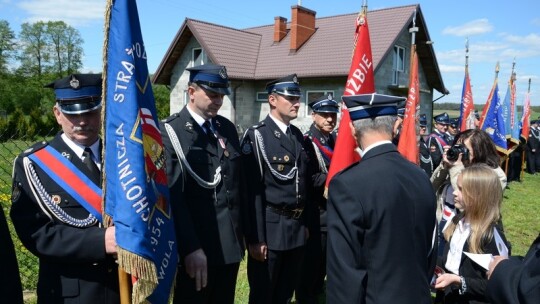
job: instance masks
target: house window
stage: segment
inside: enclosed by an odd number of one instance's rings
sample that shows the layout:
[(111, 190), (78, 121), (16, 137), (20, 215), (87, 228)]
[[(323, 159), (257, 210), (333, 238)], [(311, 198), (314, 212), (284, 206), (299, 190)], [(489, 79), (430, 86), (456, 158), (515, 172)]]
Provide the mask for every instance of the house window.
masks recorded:
[(402, 47), (398, 46), (394, 46), (393, 55), (393, 65), (392, 84), (395, 85), (399, 85), (400, 75), (404, 72), (405, 68), (405, 49)]
[(259, 102), (264, 102), (268, 101), (268, 93), (266, 92), (257, 92), (256, 95), (256, 101)]
[(313, 101), (325, 98), (330, 94), (332, 95), (334, 100), (336, 100), (335, 98), (334, 91), (332, 90), (318, 90), (314, 91), (308, 91), (306, 92), (305, 107), (305, 117), (308, 117), (312, 112), (311, 108), (307, 105)]
[(191, 66), (196, 66), (205, 64), (208, 60), (207, 59), (206, 54), (202, 48), (193, 48), (192, 51), (192, 59), (193, 65)]

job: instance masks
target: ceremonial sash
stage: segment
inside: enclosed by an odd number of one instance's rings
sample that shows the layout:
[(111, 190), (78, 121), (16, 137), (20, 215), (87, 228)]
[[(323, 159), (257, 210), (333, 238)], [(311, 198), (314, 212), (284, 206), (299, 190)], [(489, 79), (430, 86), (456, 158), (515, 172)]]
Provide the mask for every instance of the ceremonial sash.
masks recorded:
[(322, 145), (320, 141), (317, 138), (313, 137), (312, 140), (319, 149), (322, 155), (328, 163), (331, 161), (333, 155), (333, 151), (331, 147), (329, 146)]
[(443, 147), (448, 145), (448, 144), (440, 135), (433, 133), (429, 135), (429, 137), (434, 138), (435, 138), (437, 142), (438, 142), (442, 150), (443, 148)]
[(82, 172), (67, 159), (61, 155), (58, 151), (48, 146), (30, 155), (29, 158), (36, 164), (52, 179), (90, 213), (102, 223), (102, 190), (96, 185)]

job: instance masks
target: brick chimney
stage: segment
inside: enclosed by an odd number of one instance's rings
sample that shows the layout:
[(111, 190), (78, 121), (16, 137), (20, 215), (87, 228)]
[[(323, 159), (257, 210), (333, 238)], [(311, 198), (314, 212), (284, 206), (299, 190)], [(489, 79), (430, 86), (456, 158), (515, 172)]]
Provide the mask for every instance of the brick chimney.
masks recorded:
[(296, 5), (291, 7), (292, 11), (291, 30), (291, 37), (290, 50), (294, 52), (298, 50), (311, 36), (315, 31), (315, 18), (316, 12), (303, 7), (298, 5)]
[(279, 17), (275, 17), (274, 32), (274, 43), (280, 42), (287, 34), (287, 25), (286, 27), (287, 20), (286, 18), (277, 16)]

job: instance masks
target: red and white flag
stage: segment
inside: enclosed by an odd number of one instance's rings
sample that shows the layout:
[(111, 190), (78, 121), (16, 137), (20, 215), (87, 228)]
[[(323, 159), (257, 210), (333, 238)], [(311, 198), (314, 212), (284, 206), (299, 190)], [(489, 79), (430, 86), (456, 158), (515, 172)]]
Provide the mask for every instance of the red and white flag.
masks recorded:
[(397, 148), (401, 155), (413, 163), (419, 165), (419, 150), (418, 141), (416, 133), (416, 110), (420, 101), (420, 97), (418, 75), (418, 58), (416, 52), (416, 45), (413, 45), (411, 57), (411, 63), (409, 84), (409, 88), (401, 133)]
[[(363, 7), (362, 11), (360, 12), (356, 21), (356, 29), (354, 41), (352, 61), (344, 93), (345, 96), (362, 94), (375, 92), (374, 78), (372, 56), (371, 46), (367, 18), (367, 7)], [(360, 160), (360, 155), (356, 152), (357, 144), (351, 132), (350, 123), (351, 121), (348, 109), (342, 104), (342, 113), (340, 122), (338, 128), (338, 134), (332, 159), (326, 181), (326, 188), (328, 188), (330, 181), (335, 174), (352, 164)]]
[(530, 94), (528, 91), (525, 96), (525, 99), (523, 107), (522, 122), (522, 126), (521, 133), (520, 137), (526, 142), (528, 139), (530, 131)]
[(476, 128), (475, 124), (474, 107), (473, 99), (470, 81), (468, 69), (466, 65), (465, 71), (465, 75), (462, 93), (461, 104), (461, 111), (460, 120), (461, 118), (460, 130), (463, 131)]

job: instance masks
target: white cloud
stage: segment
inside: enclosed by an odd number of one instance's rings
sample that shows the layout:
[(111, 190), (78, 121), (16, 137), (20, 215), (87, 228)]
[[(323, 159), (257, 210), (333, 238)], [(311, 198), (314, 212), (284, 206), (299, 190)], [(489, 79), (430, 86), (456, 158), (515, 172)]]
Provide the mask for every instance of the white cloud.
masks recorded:
[(439, 68), (441, 72), (446, 73), (464, 73), (464, 65), (449, 65), (439, 64)]
[(451, 26), (444, 28), (442, 33), (445, 35), (451, 35), (455, 36), (464, 37), (472, 36), (486, 33), (492, 31), (493, 27), (489, 22), (488, 19), (482, 18), (484, 19), (479, 19), (468, 22), (462, 25), (456, 26)]
[(533, 33), (523, 36), (522, 36), (507, 34), (503, 35), (504, 39), (509, 42), (513, 44), (518, 44), (527, 47), (535, 49), (540, 49), (540, 35), (539, 35), (535, 33)]
[(18, 7), (25, 11), (29, 16), (27, 22), (31, 22), (57, 20), (61, 20), (73, 26), (85, 25), (97, 20), (103, 20), (104, 16), (105, 3), (101, 1), (87, 0), (28, 0), (19, 2)]

